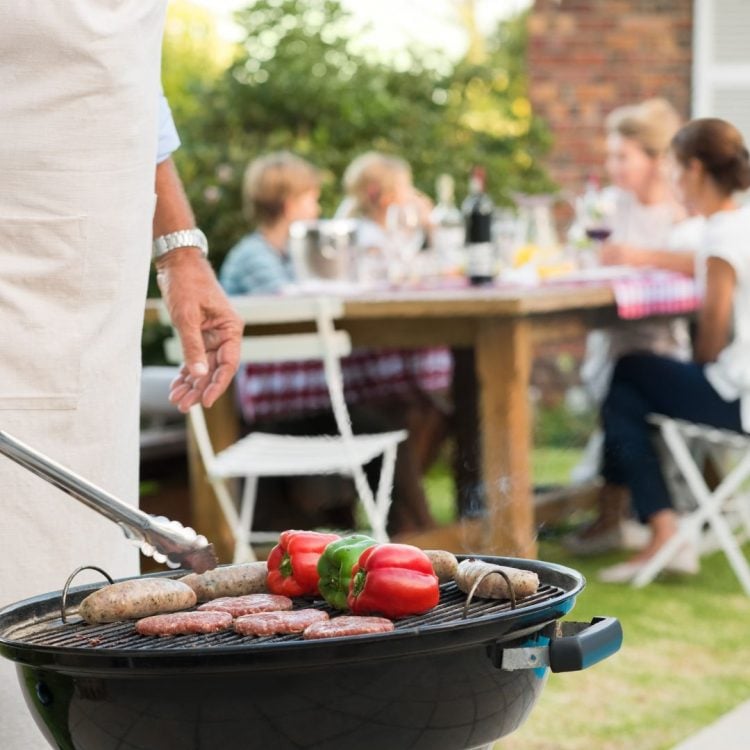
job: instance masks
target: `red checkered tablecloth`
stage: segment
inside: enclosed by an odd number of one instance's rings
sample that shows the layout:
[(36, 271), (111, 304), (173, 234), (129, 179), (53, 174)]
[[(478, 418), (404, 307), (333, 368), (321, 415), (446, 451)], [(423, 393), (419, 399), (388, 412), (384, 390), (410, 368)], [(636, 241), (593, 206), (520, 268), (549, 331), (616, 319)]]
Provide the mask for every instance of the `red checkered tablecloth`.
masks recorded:
[[(371, 403), (397, 397), (405, 397), (420, 391), (427, 393), (446, 390), (450, 386), (452, 375), (452, 358), (449, 349), (439, 347), (413, 350), (390, 349), (380, 350), (365, 349), (357, 350), (341, 361), (346, 401), (349, 405), (366, 401)], [(247, 422), (291, 417), (330, 408), (330, 401), (322, 364), (317, 359), (279, 363), (246, 364), (241, 367), (236, 379), (237, 392), (243, 416)]]
[(587, 287), (607, 285), (613, 289), (618, 315), (621, 319), (632, 320), (657, 315), (674, 315), (687, 314), (696, 310), (700, 306), (702, 299), (695, 279), (676, 272), (654, 269), (638, 269), (630, 267), (610, 266), (604, 266), (578, 271), (545, 281), (541, 286), (558, 287)]
[(701, 297), (694, 279), (674, 272), (655, 270), (649, 270), (640, 273), (614, 280), (612, 284), (618, 311), (618, 316), (623, 319), (636, 319), (661, 314), (674, 314), (689, 313), (700, 307)]
[[(410, 349), (364, 349), (355, 351), (341, 362), (347, 403), (370, 402), (422, 392), (435, 392), (449, 389), (452, 377), (452, 356), (447, 348)], [(330, 404), (322, 364), (317, 361), (293, 361), (295, 362), (242, 365), (236, 379), (239, 402), (245, 421), (270, 420), (305, 414), (328, 408)], [(660, 270), (602, 267), (543, 282), (542, 286), (596, 286), (609, 285), (613, 289), (619, 317), (628, 320), (663, 314), (686, 314), (697, 309), (701, 301), (695, 281), (680, 274)], [(522, 295), (524, 287), (514, 283), (501, 282), (496, 285), (499, 291), (511, 289)], [(449, 288), (462, 295), (468, 289), (465, 283), (453, 282)], [(428, 288), (423, 291), (429, 295), (437, 290)]]

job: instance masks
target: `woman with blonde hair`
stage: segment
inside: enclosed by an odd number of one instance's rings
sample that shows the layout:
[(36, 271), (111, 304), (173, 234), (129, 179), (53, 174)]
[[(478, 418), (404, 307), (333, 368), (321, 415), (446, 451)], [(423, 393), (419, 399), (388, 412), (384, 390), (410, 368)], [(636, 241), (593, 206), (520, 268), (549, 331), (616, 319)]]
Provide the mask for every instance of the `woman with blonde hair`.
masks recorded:
[(638, 104), (615, 109), (607, 118), (606, 170), (614, 186), (610, 190), (614, 200), (614, 214), (612, 218), (612, 234), (602, 249), (602, 263), (661, 268), (691, 275), (695, 274), (695, 254), (703, 221), (700, 217), (690, 221), (685, 208), (678, 202), (669, 181), (667, 156), (671, 139), (681, 125), (681, 119), (672, 105), (664, 99), (654, 98)]
[[(703, 278), (703, 264), (696, 255), (702, 237), (704, 220), (700, 217), (690, 218), (687, 210), (679, 202), (670, 183), (668, 157), (670, 142), (680, 125), (680, 116), (665, 99), (656, 98), (614, 110), (606, 120), (606, 170), (613, 184), (604, 191), (605, 200), (612, 208), (610, 237), (601, 250), (601, 261), (605, 264), (660, 268)], [(615, 361), (624, 354), (636, 351), (649, 351), (684, 361), (690, 357), (690, 338), (687, 321), (680, 319), (669, 321), (650, 321), (592, 331), (587, 339), (581, 378), (593, 405), (599, 407), (608, 391)], [(639, 542), (643, 535), (625, 520), (630, 506), (627, 491), (605, 485), (599, 493), (598, 516), (588, 527), (566, 538), (565, 543), (570, 551), (579, 554), (594, 554)], [(599, 474), (603, 436), (599, 430), (592, 435), (582, 460), (573, 472), (573, 480), (579, 482), (591, 479)]]

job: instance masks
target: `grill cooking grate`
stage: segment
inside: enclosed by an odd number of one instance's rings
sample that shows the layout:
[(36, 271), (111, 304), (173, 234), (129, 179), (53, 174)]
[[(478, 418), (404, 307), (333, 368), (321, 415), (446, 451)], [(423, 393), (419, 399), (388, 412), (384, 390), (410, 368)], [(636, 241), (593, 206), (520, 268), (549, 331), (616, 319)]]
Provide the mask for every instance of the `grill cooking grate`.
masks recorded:
[[(80, 649), (122, 649), (143, 651), (156, 650), (180, 650), (253, 646), (266, 643), (303, 640), (301, 635), (290, 635), (255, 637), (242, 636), (231, 631), (199, 635), (162, 637), (138, 635), (131, 621), (100, 625), (88, 625), (70, 615), (66, 624), (58, 616), (22, 623), (2, 634), (5, 640), (35, 646)], [(427, 613), (396, 620), (395, 625), (396, 631), (417, 628), (421, 630), (435, 626), (462, 622), (466, 596), (453, 582), (441, 586), (441, 596), (439, 605)], [(473, 599), (468, 609), (468, 619), (497, 615), (511, 611), (510, 601)], [(516, 610), (543, 603), (564, 593), (563, 589), (547, 584), (541, 584), (536, 594), (517, 601)], [(332, 616), (340, 614), (318, 599), (313, 602), (296, 600), (295, 609), (312, 607), (326, 611)]]

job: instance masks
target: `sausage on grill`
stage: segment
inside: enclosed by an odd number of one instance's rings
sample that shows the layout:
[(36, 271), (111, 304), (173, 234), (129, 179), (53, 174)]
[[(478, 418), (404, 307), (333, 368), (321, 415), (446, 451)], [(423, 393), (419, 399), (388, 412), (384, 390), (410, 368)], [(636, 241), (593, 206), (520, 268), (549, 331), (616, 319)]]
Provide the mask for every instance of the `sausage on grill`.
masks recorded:
[(245, 596), (233, 597), (224, 597), (213, 600), (199, 606), (199, 611), (219, 611), (228, 612), (234, 617), (265, 612), (292, 610), (292, 600), (286, 596), (267, 594), (254, 594)]
[(342, 637), (387, 632), (394, 630), (394, 624), (387, 618), (358, 616), (340, 616), (327, 621), (317, 622), (306, 628), (303, 634), (304, 639), (316, 639)]
[(135, 629), (140, 635), (163, 636), (214, 633), (231, 628), (233, 620), (231, 614), (224, 612), (206, 612), (193, 611), (189, 612), (179, 612), (150, 616), (136, 622)]
[(322, 610), (312, 609), (303, 609), (294, 611), (264, 612), (240, 617), (234, 621), (234, 630), (241, 635), (254, 636), (265, 636), (297, 633), (301, 633), (309, 626), (316, 622), (328, 621), (328, 614)]
[(443, 550), (425, 550), (425, 554), (429, 557), (433, 567), (433, 569), (441, 584), (452, 581), (458, 569), (458, 561), (455, 555), (450, 552)]
[(199, 601), (209, 601), (220, 597), (237, 596), (266, 592), (267, 566), (265, 561), (219, 567), (201, 574), (192, 573), (178, 579), (192, 588), (195, 592)]
[(118, 582), (99, 589), (82, 600), (78, 611), (85, 621), (91, 624), (99, 624), (131, 619), (137, 619), (151, 615), (188, 609), (196, 604), (196, 593), (188, 586), (170, 578), (142, 578)]
[(475, 583), (481, 579), (474, 593), (478, 598), (499, 599), (510, 599), (510, 592), (506, 580), (498, 571), (504, 573), (507, 577), (516, 598), (522, 598), (535, 594), (539, 587), (539, 576), (532, 571), (490, 563), (477, 559), (465, 559), (459, 564), (455, 579), (458, 588), (465, 593), (470, 593)]

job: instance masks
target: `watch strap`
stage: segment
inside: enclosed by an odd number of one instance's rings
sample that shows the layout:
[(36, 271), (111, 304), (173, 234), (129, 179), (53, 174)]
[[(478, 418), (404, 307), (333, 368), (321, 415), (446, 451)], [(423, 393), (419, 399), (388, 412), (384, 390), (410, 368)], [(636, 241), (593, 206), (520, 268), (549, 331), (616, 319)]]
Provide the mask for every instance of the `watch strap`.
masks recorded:
[(177, 249), (187, 247), (196, 247), (200, 250), (204, 257), (208, 257), (208, 242), (204, 233), (199, 228), (192, 228), (175, 231), (158, 237), (154, 239), (152, 249), (152, 256), (155, 261), (170, 252)]

